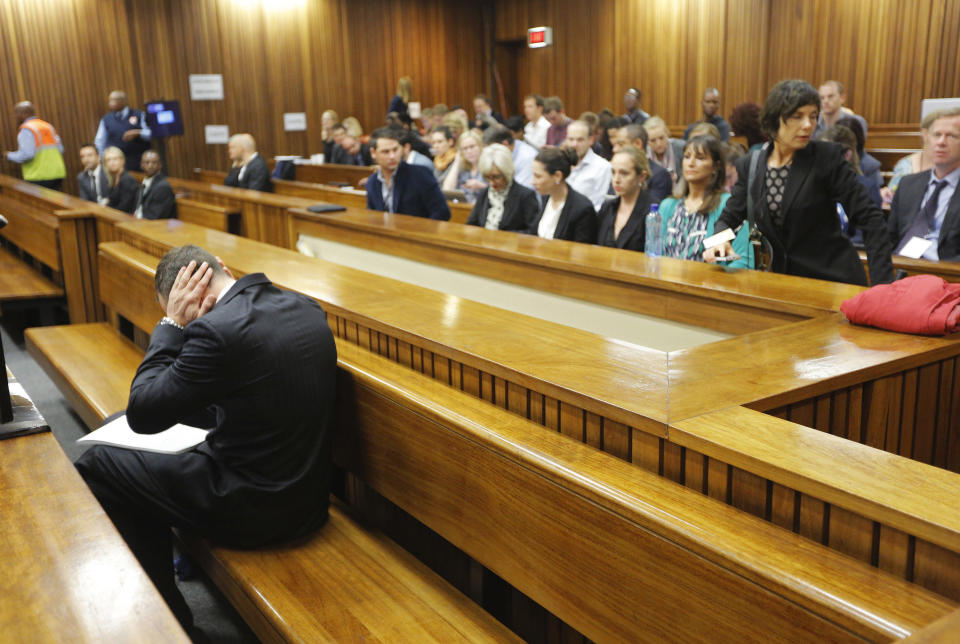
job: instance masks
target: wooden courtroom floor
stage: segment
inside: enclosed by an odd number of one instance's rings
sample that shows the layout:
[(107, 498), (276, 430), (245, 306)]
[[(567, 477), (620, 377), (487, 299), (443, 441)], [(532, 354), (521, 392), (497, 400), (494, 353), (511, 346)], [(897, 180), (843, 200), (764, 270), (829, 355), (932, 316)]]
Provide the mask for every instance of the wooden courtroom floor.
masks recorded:
[(509, 283), (307, 235), (301, 235), (296, 248), (303, 254), (437, 291), (597, 334), (665, 352), (688, 349), (732, 337), (721, 332), (601, 305)]
[[(24, 387), (49, 425), (53, 434), (72, 462), (85, 450), (76, 444), (76, 439), (84, 435), (87, 429), (54, 384), (26, 351), (23, 338), (24, 325), (31, 322), (19, 314), (5, 314), (0, 323), (0, 333), (8, 366)], [(194, 614), (195, 623), (213, 642), (227, 644), (251, 644), (259, 641), (220, 592), (198, 568), (198, 577), (178, 584)]]

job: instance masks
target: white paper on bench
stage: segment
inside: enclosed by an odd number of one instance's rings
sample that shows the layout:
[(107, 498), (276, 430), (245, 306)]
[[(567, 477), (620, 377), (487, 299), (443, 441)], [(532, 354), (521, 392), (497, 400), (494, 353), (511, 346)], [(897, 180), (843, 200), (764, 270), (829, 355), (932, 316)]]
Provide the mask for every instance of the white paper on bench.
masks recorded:
[(134, 432), (130, 427), (124, 414), (104, 426), (77, 440), (78, 443), (100, 444), (109, 445), (130, 449), (170, 454), (178, 454), (189, 450), (204, 441), (208, 431), (202, 429), (180, 424), (155, 434), (142, 434)]

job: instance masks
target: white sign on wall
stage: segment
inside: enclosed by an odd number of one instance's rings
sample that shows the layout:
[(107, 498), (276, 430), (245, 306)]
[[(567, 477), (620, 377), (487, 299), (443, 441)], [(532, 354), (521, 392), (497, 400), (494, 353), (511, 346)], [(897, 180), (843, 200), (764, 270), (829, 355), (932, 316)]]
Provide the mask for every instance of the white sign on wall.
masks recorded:
[(224, 100), (223, 77), (221, 74), (189, 74), (190, 96), (191, 100), (199, 101), (204, 100)]
[(408, 112), (411, 119), (417, 119), (421, 117), (421, 102), (410, 102), (408, 105)]
[(306, 113), (283, 113), (284, 129), (286, 131), (305, 131), (307, 128), (307, 124)]
[(205, 142), (208, 144), (224, 144), (228, 143), (230, 135), (229, 132), (229, 127), (226, 125), (205, 125)]

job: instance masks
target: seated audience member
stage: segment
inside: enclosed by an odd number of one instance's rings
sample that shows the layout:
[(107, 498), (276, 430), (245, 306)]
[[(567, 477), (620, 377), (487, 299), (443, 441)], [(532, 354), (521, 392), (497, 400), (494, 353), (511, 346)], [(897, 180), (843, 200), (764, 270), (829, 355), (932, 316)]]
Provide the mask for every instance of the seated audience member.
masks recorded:
[(609, 146), (611, 158), (616, 151), (615, 145), (620, 133), (621, 129), (631, 123), (622, 117), (614, 117), (606, 122), (601, 139), (601, 143), (605, 148)]
[(844, 157), (857, 174), (858, 179), (865, 189), (870, 197), (878, 206), (882, 204), (882, 198), (878, 187), (864, 175), (861, 168), (859, 155), (857, 151), (857, 140), (854, 132), (844, 125), (834, 125), (819, 132), (815, 138), (819, 140), (837, 143), (842, 147)]
[(410, 129), (412, 121), (407, 113), (391, 112), (386, 115), (384, 126), (388, 128), (399, 129)]
[(433, 171), (435, 166), (431, 158), (415, 149), (414, 146), (419, 146), (422, 142), (420, 137), (415, 131), (405, 131), (400, 141), (403, 148), (406, 162), (413, 165), (420, 165)]
[(897, 188), (901, 179), (907, 175), (929, 170), (933, 166), (930, 148), (928, 141), (928, 132), (934, 116), (939, 112), (931, 112), (922, 120), (920, 130), (922, 142), (922, 149), (898, 160), (893, 169), (891, 178), (888, 182), (887, 186), (881, 189), (886, 204), (892, 200), (893, 193)]
[(648, 138), (647, 155), (648, 159), (658, 164), (669, 172), (672, 181), (675, 185), (682, 173), (682, 153), (684, 141), (669, 138), (669, 128), (660, 116), (653, 116), (645, 121), (643, 126), (647, 133)]
[(398, 113), (408, 114), (408, 104), (411, 100), (412, 96), (412, 79), (408, 76), (404, 76), (399, 79), (397, 87), (396, 93), (391, 99), (388, 106), (387, 113)]
[(600, 156), (608, 160), (612, 159), (612, 143), (607, 133), (610, 122), (620, 119), (609, 109), (604, 107), (597, 115), (597, 123), (594, 130), (595, 138), (594, 148)]
[(480, 226), (492, 230), (504, 230), (528, 233), (539, 214), (539, 203), (534, 191), (521, 185), (514, 180), (514, 166), (510, 150), (501, 144), (493, 143), (484, 148), (478, 163), (481, 174), (489, 186), (480, 191), (473, 209), (467, 222), (468, 225)]
[(468, 121), (458, 113), (452, 111), (447, 113), (443, 120), (443, 125), (449, 129), (455, 141), (458, 141), (460, 136), (469, 129)]
[(474, 126), (482, 130), (494, 124), (503, 124), (504, 120), (502, 114), (493, 110), (489, 96), (482, 94), (477, 94), (473, 100), (473, 104), (475, 115)]
[(865, 151), (865, 133), (859, 121), (849, 116), (844, 116), (837, 120), (836, 124), (847, 128), (855, 135), (857, 145), (856, 150), (859, 160), (859, 167), (864, 179), (863, 183), (872, 192), (874, 188), (878, 194), (883, 184), (883, 180), (881, 172), (881, 162)]
[[(747, 218), (747, 184), (753, 187), (756, 227), (773, 248), (771, 271), (866, 286), (866, 275), (855, 248), (842, 231), (836, 212), (836, 203), (840, 201), (850, 219), (863, 230), (872, 284), (887, 283), (893, 280), (889, 233), (885, 230), (883, 213), (869, 198), (849, 164), (844, 160), (840, 148), (834, 144), (810, 140), (816, 125), (821, 100), (817, 90), (803, 80), (784, 80), (771, 88), (761, 115), (761, 124), (770, 141), (763, 149), (741, 159), (737, 167), (738, 181), (715, 227), (717, 232), (727, 229), (738, 230)], [(728, 242), (705, 250), (703, 259), (710, 261), (734, 253)], [(758, 155), (756, 174), (751, 182), (748, 169), (754, 154)], [(790, 192), (785, 191), (788, 186), (797, 186)]]
[(700, 120), (688, 125), (684, 133), (684, 140), (688, 140), (694, 135), (692, 131), (695, 126), (700, 123), (708, 123), (716, 127), (719, 133), (719, 139), (724, 142), (730, 139), (730, 125), (724, 120), (720, 114), (720, 92), (715, 88), (708, 88), (704, 90), (701, 101), (702, 117)]
[(334, 146), (333, 153), (329, 162), (336, 164), (366, 166), (372, 165), (372, 159), (369, 146), (360, 142), (357, 138), (347, 133), (341, 140), (340, 144)]
[(196, 246), (182, 246), (169, 251), (157, 264), (155, 282), (157, 300), (165, 314), (153, 330), (147, 350), (131, 385), (126, 420), (135, 432), (152, 435), (180, 422), (211, 430), (199, 447), (179, 454), (160, 454), (95, 444), (78, 459), (75, 466), (184, 629), (199, 641), (208, 641), (203, 632), (193, 632), (193, 617), (174, 581), (172, 527), (232, 548), (257, 548), (306, 536), (327, 522), (331, 476), (330, 444), (335, 415), (336, 347), (323, 310), (314, 300), (273, 285), (263, 273), (251, 273), (236, 280), (215, 256)]
[(642, 98), (642, 94), (640, 90), (636, 88), (628, 88), (624, 95), (624, 105), (626, 112), (622, 117), (629, 124), (634, 124), (643, 125), (646, 120), (650, 115), (638, 107)]
[(333, 128), (339, 121), (339, 116), (334, 110), (325, 110), (321, 116), (321, 136), (323, 143), (323, 150), (324, 158), (328, 163), (330, 161), (335, 143), (333, 136)]
[(733, 135), (746, 137), (748, 149), (760, 148), (766, 140), (759, 123), (761, 107), (755, 103), (746, 102), (735, 106), (730, 115), (730, 124)]
[(566, 139), (567, 127), (573, 121), (564, 112), (563, 103), (559, 97), (554, 96), (544, 100), (544, 115), (550, 126), (547, 131), (546, 136), (545, 145), (550, 146), (559, 146)]
[(371, 134), (371, 150), (378, 169), (368, 180), (366, 185), (368, 209), (416, 216), (433, 219), (450, 220), (450, 210), (431, 171), (425, 168), (408, 164), (403, 160), (403, 150), (399, 140), (404, 132), (381, 127)]
[(712, 124), (704, 122), (699, 122), (692, 125), (694, 126), (689, 131), (689, 135), (687, 139), (697, 136), (711, 136), (719, 140), (719, 130)]
[(108, 180), (109, 191), (106, 206), (132, 214), (137, 200), (139, 187), (136, 180), (125, 170), (126, 160), (122, 150), (111, 145), (104, 150), (103, 163)]
[(343, 120), (343, 124), (346, 129), (346, 133), (357, 138), (363, 137), (363, 129), (358, 119), (352, 116), (349, 116)]
[(814, 136), (826, 128), (838, 124), (839, 119), (845, 116), (849, 116), (859, 121), (865, 140), (868, 128), (866, 120), (849, 109), (844, 107), (846, 96), (844, 87), (840, 82), (833, 80), (827, 80), (819, 89), (821, 108), (817, 125)]
[[(496, 125), (489, 128), (484, 132), (483, 139), (484, 145), (501, 144), (505, 146), (511, 151), (513, 163), (513, 181), (532, 190), (532, 163), (538, 152), (522, 139), (516, 139), (511, 131), (506, 126)], [(517, 122), (522, 122), (520, 118), (516, 117)]]
[(138, 190), (136, 204), (133, 213), (137, 219), (164, 219), (175, 218), (177, 214), (175, 196), (173, 190), (161, 171), (162, 166), (160, 157), (157, 152), (150, 150), (143, 153), (140, 165), (145, 176)]
[(83, 199), (103, 205), (107, 202), (110, 189), (109, 180), (100, 162), (100, 157), (93, 143), (85, 143), (80, 147), (79, 154), (84, 170), (77, 175), (78, 195)]
[(592, 148), (594, 139), (592, 131), (588, 123), (581, 121), (575, 121), (567, 128), (567, 136), (564, 146), (575, 150), (578, 158), (576, 165), (571, 171), (568, 182), (573, 189), (588, 198), (593, 204), (596, 211), (600, 210), (610, 185), (611, 174), (610, 163), (595, 153)]
[(533, 164), (533, 181), (536, 191), (541, 195), (543, 204), (536, 220), (530, 229), (531, 233), (547, 239), (561, 239), (592, 244), (596, 243), (597, 235), (597, 215), (590, 200), (570, 187), (566, 180), (570, 173), (572, 167), (578, 160), (576, 151), (571, 148), (544, 148), (538, 154)]
[(242, 133), (231, 136), (228, 143), (228, 153), (232, 166), (224, 181), (224, 185), (268, 192), (272, 192), (273, 188), (269, 169), (265, 160), (258, 154), (254, 138), (250, 134)]
[[(683, 153), (683, 173), (672, 198), (665, 199), (660, 205), (662, 221), (663, 256), (703, 262), (704, 240), (714, 234), (716, 224), (730, 195), (725, 190), (725, 160), (723, 156), (723, 143), (710, 136), (692, 137), (686, 144)], [(753, 264), (749, 241), (749, 226), (742, 226), (732, 243), (733, 252), (740, 257), (726, 266), (741, 268), (752, 268)]]
[[(957, 186), (960, 181), (960, 107), (934, 113), (928, 131), (928, 143), (933, 166), (930, 170), (904, 176), (895, 192), (887, 223), (891, 241), (899, 255), (905, 245), (915, 238), (928, 242), (928, 246), (920, 253), (924, 259), (960, 262), (960, 191)], [(914, 246), (924, 242), (915, 240)]]
[(725, 160), (726, 181), (724, 187), (726, 192), (731, 192), (737, 181), (738, 177), (736, 166), (737, 161), (747, 155), (747, 149), (741, 144), (737, 142), (725, 142), (723, 151)]
[[(648, 181), (648, 189), (652, 203), (658, 203), (671, 194), (673, 189), (673, 183), (669, 173), (663, 166), (650, 160), (649, 167), (650, 177)], [(646, 130), (642, 125), (630, 124), (620, 129), (616, 140), (615, 151), (627, 146), (632, 146), (646, 153), (648, 140)]]
[(603, 204), (600, 211), (597, 243), (599, 245), (643, 252), (645, 240), (645, 221), (651, 205), (649, 194), (646, 189), (646, 181), (649, 176), (649, 160), (636, 148), (627, 145), (613, 155), (611, 162), (613, 190), (617, 196)]
[(587, 124), (594, 143), (590, 146), (597, 155), (609, 161), (609, 156), (605, 156), (602, 144), (600, 143), (598, 130), (599, 122), (599, 118), (597, 114), (591, 111), (585, 111), (576, 119)]
[(482, 140), (476, 132), (472, 130), (463, 133), (458, 142), (458, 153), (455, 161), (456, 167), (444, 180), (443, 189), (449, 191), (459, 190), (463, 192), (467, 203), (475, 203), (478, 194), (486, 185), (482, 178), (477, 164), (483, 147)]
[(456, 149), (455, 145), (456, 141), (448, 127), (442, 125), (434, 128), (430, 135), (430, 140), (434, 155), (434, 176), (441, 185), (449, 172), (455, 167)]
[(526, 142), (538, 150), (546, 144), (547, 133), (552, 124), (544, 117), (545, 99), (541, 96), (537, 94), (529, 94), (524, 99), (524, 112), (527, 122), (524, 128), (524, 138)]

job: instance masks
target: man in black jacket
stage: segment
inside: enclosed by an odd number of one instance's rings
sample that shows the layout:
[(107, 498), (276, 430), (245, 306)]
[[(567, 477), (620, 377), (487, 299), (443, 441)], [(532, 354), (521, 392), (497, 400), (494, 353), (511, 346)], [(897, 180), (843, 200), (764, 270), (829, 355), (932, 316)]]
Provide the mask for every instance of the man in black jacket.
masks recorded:
[(227, 186), (237, 187), (269, 192), (273, 191), (269, 168), (265, 160), (258, 154), (254, 138), (248, 133), (232, 135), (228, 143), (228, 154), (232, 165), (224, 182)]
[(164, 219), (176, 217), (176, 204), (174, 192), (166, 179), (161, 172), (161, 161), (158, 153), (152, 150), (143, 153), (141, 160), (141, 167), (145, 175), (138, 192), (136, 205), (134, 212), (135, 218), (150, 219)]
[(361, 142), (354, 136), (348, 134), (344, 136), (339, 144), (334, 145), (329, 163), (363, 166), (368, 166), (372, 165), (372, 159), (369, 146)]
[(192, 450), (178, 454), (163, 454), (96, 445), (78, 459), (77, 468), (183, 626), (190, 631), (193, 618), (173, 579), (171, 525), (230, 547), (252, 548), (306, 535), (324, 524), (328, 515), (330, 480), (330, 437), (334, 414), (336, 348), (322, 308), (304, 295), (276, 288), (261, 272), (235, 279), (222, 263), (201, 247), (185, 246), (169, 251), (156, 267), (156, 294), (166, 316), (155, 327), (145, 356), (132, 383), (126, 414), (130, 428), (139, 433), (157, 433), (179, 422), (210, 429), (205, 441)]
[(101, 165), (99, 153), (93, 143), (84, 143), (79, 150), (80, 160), (84, 169), (77, 175), (78, 195), (83, 199), (97, 203), (106, 203), (110, 192), (109, 180)]
[[(904, 177), (896, 190), (887, 222), (896, 253), (933, 260), (960, 261), (960, 192), (957, 188), (960, 181), (960, 108), (943, 112), (935, 118), (927, 134), (934, 167), (929, 170)], [(904, 247), (915, 238), (911, 248), (904, 252)]]

